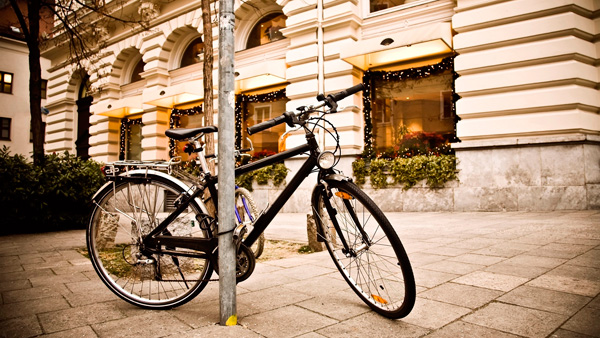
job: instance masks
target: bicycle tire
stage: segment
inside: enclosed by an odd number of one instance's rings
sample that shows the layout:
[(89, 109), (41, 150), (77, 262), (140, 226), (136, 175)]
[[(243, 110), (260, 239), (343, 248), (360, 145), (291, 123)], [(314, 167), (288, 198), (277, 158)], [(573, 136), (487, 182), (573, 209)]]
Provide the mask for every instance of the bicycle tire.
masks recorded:
[[(371, 199), (353, 183), (344, 181), (326, 181), (330, 194), (316, 188), (312, 201), (314, 215), (320, 227), (319, 235), (324, 242), (330, 255), (339, 271), (356, 294), (372, 309), (383, 316), (395, 319), (404, 317), (409, 314), (414, 305), (416, 292), (413, 272), (404, 248), (394, 229), (383, 213)], [(329, 212), (324, 197), (326, 195), (331, 207)], [(335, 218), (339, 224), (337, 232), (332, 219)], [(343, 240), (349, 246), (349, 252), (344, 249)], [(363, 231), (355, 225), (359, 223)], [(368, 238), (365, 244), (364, 235)]]
[[(170, 212), (174, 205), (168, 197), (179, 196), (185, 191), (181, 186), (169, 179), (156, 175), (149, 175), (147, 182), (122, 182), (109, 184), (98, 194), (86, 233), (86, 239), (89, 256), (97, 273), (106, 286), (120, 298), (130, 303), (144, 308), (157, 309), (168, 309), (184, 304), (193, 298), (204, 289), (213, 270), (210, 259), (177, 255), (159, 254), (143, 255), (140, 248), (141, 238), (155, 228)], [(203, 213), (197, 203), (192, 201), (187, 209), (172, 222), (163, 233), (196, 238), (206, 238), (208, 234), (207, 225), (201, 226), (196, 215)], [(164, 248), (175, 250), (183, 253), (182, 249)]]
[[(249, 233), (253, 228), (253, 224), (254, 220), (258, 217), (258, 210), (255, 203), (251, 193), (246, 189), (242, 187), (238, 187), (235, 191), (235, 204), (241, 219), (246, 225)], [(256, 242), (250, 248), (253, 252), (256, 259), (260, 257), (264, 251), (265, 239), (264, 232), (258, 238)], [(247, 210), (244, 204), (244, 200), (246, 201), (246, 205), (248, 208)]]

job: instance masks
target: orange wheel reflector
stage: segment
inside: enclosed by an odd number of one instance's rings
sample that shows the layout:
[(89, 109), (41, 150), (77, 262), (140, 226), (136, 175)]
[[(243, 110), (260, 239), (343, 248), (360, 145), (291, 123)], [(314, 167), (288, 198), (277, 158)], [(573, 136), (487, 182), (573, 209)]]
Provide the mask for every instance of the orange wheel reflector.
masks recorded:
[(341, 191), (340, 191), (339, 191), (335, 193), (335, 195), (343, 199), (350, 200), (354, 198), (349, 194)]
[(376, 295), (372, 294), (373, 299), (382, 304), (386, 304), (389, 302), (387, 301), (381, 297)]

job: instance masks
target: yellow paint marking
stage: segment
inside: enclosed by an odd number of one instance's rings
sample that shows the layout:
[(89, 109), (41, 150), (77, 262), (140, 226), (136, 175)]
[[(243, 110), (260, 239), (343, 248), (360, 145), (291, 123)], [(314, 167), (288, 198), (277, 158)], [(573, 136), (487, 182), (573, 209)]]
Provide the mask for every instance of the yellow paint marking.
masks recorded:
[(237, 315), (231, 315), (226, 322), (226, 326), (233, 326), (237, 325)]

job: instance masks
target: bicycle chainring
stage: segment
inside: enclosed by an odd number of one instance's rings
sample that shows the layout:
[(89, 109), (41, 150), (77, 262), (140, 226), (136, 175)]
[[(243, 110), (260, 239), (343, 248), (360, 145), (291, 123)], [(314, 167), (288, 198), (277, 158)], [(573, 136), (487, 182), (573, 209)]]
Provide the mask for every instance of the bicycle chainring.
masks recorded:
[[(243, 244), (241, 244), (237, 254), (236, 261), (236, 283), (240, 283), (250, 277), (254, 270), (256, 264), (256, 260), (254, 254), (251, 249), (250, 249)], [(214, 271), (219, 275), (218, 254), (218, 248), (212, 256), (213, 258)]]

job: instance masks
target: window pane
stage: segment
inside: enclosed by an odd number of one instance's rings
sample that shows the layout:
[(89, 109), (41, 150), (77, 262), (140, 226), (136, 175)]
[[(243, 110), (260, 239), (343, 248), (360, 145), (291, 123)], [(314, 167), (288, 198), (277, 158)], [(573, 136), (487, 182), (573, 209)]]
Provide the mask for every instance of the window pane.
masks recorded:
[(9, 118), (0, 118), (0, 139), (5, 140), (10, 140), (10, 129), (11, 119)]
[(252, 30), (248, 39), (247, 48), (256, 47), (267, 43), (276, 41), (284, 38), (284, 37), (280, 30), (286, 27), (286, 16), (279, 13), (275, 13), (267, 16), (259, 21)]
[(47, 80), (43, 80), (42, 78), (41, 82), (40, 87), (41, 85), (41, 98), (44, 99), (47, 97)]
[(142, 80), (142, 78), (141, 74), (144, 70), (145, 64), (146, 63), (142, 61), (144, 60), (140, 60), (135, 66), (133, 70), (131, 79), (130, 83), (136, 82)]
[(370, 12), (374, 12), (387, 9), (388, 8), (393, 7), (407, 3), (411, 2), (416, 0), (371, 0), (370, 3)]
[(429, 139), (437, 139), (440, 143), (450, 139), (454, 133), (454, 119), (452, 113), (452, 85), (453, 77), (450, 70), (440, 75), (434, 75), (419, 79), (409, 79), (401, 81), (395, 81), (375, 80), (375, 99), (373, 103), (373, 134), (375, 141), (376, 151), (380, 153), (396, 149), (408, 139), (416, 137), (423, 139), (425, 143), (434, 142)]
[(184, 67), (198, 63), (202, 60), (203, 55), (203, 49), (204, 45), (201, 38), (196, 38), (187, 48), (184, 53), (182, 58), (180, 67)]
[(6, 73), (5, 72), (3, 81), (6, 83), (12, 83), (12, 74), (8, 73)]
[[(248, 103), (248, 119), (246, 120), (242, 129), (244, 133), (244, 139), (249, 136), (246, 133), (246, 128), (269, 119), (273, 116), (279, 115), (285, 111), (285, 107), (287, 100), (280, 100), (275, 102), (265, 103)], [(281, 135), (286, 132), (286, 124), (281, 124), (258, 133), (254, 134), (249, 137), (253, 144), (254, 150), (254, 155), (260, 152), (268, 151), (271, 152), (279, 152), (279, 144)], [(243, 140), (243, 144), (247, 143)]]
[(141, 160), (142, 146), (142, 124), (132, 124), (130, 127), (127, 137), (128, 136), (126, 160)]

